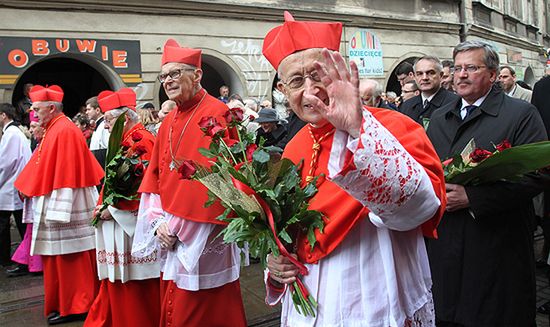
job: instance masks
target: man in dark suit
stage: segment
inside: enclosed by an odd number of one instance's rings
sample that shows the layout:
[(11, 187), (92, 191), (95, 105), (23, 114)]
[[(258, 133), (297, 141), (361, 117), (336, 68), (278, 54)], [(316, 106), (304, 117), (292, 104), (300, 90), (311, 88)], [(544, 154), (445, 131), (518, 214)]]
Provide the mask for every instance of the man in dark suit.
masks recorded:
[(432, 56), (425, 56), (415, 61), (414, 70), (415, 78), (421, 94), (406, 101), (400, 106), (400, 111), (417, 122), (427, 127), (430, 117), (435, 110), (449, 103), (458, 99), (458, 96), (441, 87), (441, 83), (443, 74), (442, 70), (443, 68), (439, 58)]
[[(531, 102), (538, 110), (543, 120), (548, 136), (550, 136), (550, 98), (547, 97), (550, 92), (550, 75), (545, 76), (534, 85)], [(540, 224), (543, 230), (544, 239), (543, 256), (537, 264), (537, 266), (546, 264), (548, 259), (548, 255), (550, 248), (550, 190), (547, 189), (544, 194), (544, 200), (543, 215), (541, 218)], [(537, 308), (538, 313), (550, 314), (550, 301), (548, 301)], [(550, 270), (547, 271), (550, 280)]]
[[(535, 313), (536, 291), (534, 266), (533, 233), (534, 218), (532, 197), (539, 193), (548, 182), (548, 176), (529, 174), (514, 182), (503, 181), (475, 186), (447, 184), (447, 205), (446, 212), (438, 228), (439, 239), (426, 241), (431, 266), (436, 317), (438, 327), (458, 326), (535, 326)], [(501, 89), (493, 86), (497, 78), (499, 58), (495, 49), (487, 43), (480, 41), (466, 41), (456, 46), (453, 53), (455, 90), (460, 97), (433, 113), (427, 133), (441, 159), (447, 159), (461, 152), (473, 137), (478, 148), (494, 151), (494, 144), (507, 140), (514, 146), (546, 140), (546, 134), (542, 120), (535, 107), (524, 101), (507, 96)]]

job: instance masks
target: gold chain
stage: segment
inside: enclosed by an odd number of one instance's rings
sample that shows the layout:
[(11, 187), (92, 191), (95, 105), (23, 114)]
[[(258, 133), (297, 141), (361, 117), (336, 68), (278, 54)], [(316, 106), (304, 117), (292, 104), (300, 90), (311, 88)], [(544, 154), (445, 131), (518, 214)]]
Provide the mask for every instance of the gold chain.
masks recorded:
[[(175, 114), (170, 125), (169, 136), (169, 148), (170, 152), (171, 160), (169, 167), (170, 170), (174, 170), (179, 168), (179, 161), (177, 160), (172, 147), (172, 140), (173, 126), (176, 118)], [(191, 120), (194, 116), (195, 112), (197, 111), (207, 94), (206, 91), (205, 93), (199, 102), (195, 107), (192, 112), (189, 118), (184, 126), (182, 131), (180, 134), (175, 150), (176, 154), (179, 148), (182, 138), (185, 132), (187, 127)]]

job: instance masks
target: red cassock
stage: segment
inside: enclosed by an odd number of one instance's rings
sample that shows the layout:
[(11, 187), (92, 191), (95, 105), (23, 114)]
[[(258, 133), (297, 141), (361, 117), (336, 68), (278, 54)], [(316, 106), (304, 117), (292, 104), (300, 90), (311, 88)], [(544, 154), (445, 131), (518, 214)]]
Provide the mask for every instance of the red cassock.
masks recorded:
[[(348, 233), (360, 219), (366, 219), (370, 211), (341, 188), (324, 177), (329, 175), (328, 166), (330, 151), (321, 151), (319, 157), (315, 176), (324, 174), (318, 181), (318, 192), (310, 201), (309, 210), (318, 210), (326, 215), (325, 228), (322, 234), (316, 232), (317, 242), (312, 252), (307, 238), (303, 236), (299, 237), (297, 254), (302, 262), (314, 263), (331, 253), (345, 238)], [(398, 139), (403, 146), (425, 169), (432, 183), (436, 195), (442, 202), (437, 213), (420, 227), (426, 237), (437, 237), (436, 229), (445, 207), (445, 185), (441, 183), (443, 179), (440, 160), (432, 147), (418, 147), (418, 144), (431, 144), (421, 126), (408, 119), (403, 119), (400, 114), (389, 110), (374, 108), (368, 108), (375, 118)], [(312, 149), (313, 141), (306, 126), (291, 141), (282, 155), (296, 163), (303, 159), (302, 180), (306, 179), (312, 158), (309, 151), (304, 152), (305, 149)], [(312, 130), (317, 140), (335, 128), (331, 125), (327, 124), (321, 128)], [(331, 149), (334, 133), (321, 142), (321, 149)]]
[[(106, 279), (101, 280), (101, 284), (99, 293), (95, 299), (86, 319), (84, 326), (88, 327), (95, 326), (158, 326), (160, 315), (160, 283), (159, 278), (151, 278), (142, 280), (131, 280), (124, 283), (117, 279), (114, 283)], [(130, 153), (135, 152), (137, 147), (142, 145), (147, 151), (139, 157), (143, 160), (150, 160), (155, 141), (154, 135), (147, 131), (141, 123), (138, 123), (123, 135), (122, 139), (122, 143), (127, 142), (130, 146)], [(139, 200), (122, 200), (115, 207), (122, 210), (134, 211), (139, 208)], [(133, 139), (138, 133), (141, 138), (137, 143)], [(101, 197), (98, 203), (102, 203)]]
[[(171, 149), (178, 160), (189, 159), (207, 166), (209, 160), (199, 153), (198, 148), (208, 148), (210, 144), (210, 137), (205, 137), (199, 127), (199, 122), (202, 117), (213, 116), (224, 126), (223, 114), (227, 111), (227, 107), (222, 102), (207, 94), (203, 88), (189, 101), (171, 112), (164, 120), (158, 134), (150, 164), (139, 191), (143, 193), (153, 193), (160, 194), (163, 210), (178, 217), (201, 223), (222, 224), (215, 218), (225, 211), (219, 202), (205, 209), (204, 204), (207, 200), (207, 192), (205, 187), (198, 181), (180, 179), (177, 170), (170, 170), (169, 166), (172, 160)], [(163, 281), (161, 316), (161, 326), (246, 326), (243, 304), (241, 298), (239, 280), (216, 288), (191, 291), (178, 288), (172, 281)], [(198, 105), (198, 110), (193, 114), (193, 109)], [(177, 147), (180, 138), (182, 143)], [(169, 141), (170, 136), (172, 140), (172, 145)]]
[[(33, 154), (30, 160), (19, 176), (15, 183), (15, 187), (26, 196), (33, 197), (48, 195), (54, 190), (62, 188), (81, 188), (97, 186), (104, 174), (102, 169), (88, 148), (81, 131), (65, 116), (61, 114), (50, 121), (46, 127), (46, 133), (39, 147)], [(45, 297), (45, 316), (56, 310), (63, 316), (88, 312), (99, 286), (95, 261), (95, 249), (86, 251), (61, 255), (43, 256)]]

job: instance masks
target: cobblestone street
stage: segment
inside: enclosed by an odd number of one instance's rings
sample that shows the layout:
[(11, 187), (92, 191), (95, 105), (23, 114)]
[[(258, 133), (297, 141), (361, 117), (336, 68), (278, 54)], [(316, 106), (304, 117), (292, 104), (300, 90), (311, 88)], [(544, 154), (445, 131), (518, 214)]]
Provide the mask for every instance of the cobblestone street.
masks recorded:
[[(47, 326), (43, 313), (43, 291), (42, 275), (30, 275), (13, 278), (7, 278), (4, 269), (0, 273), (0, 326), (6, 327)], [(242, 269), (241, 286), (248, 324), (249, 326), (260, 327), (279, 326), (280, 307), (268, 307), (264, 302), (265, 294), (260, 263)], [(537, 269), (537, 307), (550, 299), (550, 286), (544, 269)], [(550, 325), (548, 316), (537, 314), (537, 327), (545, 327)], [(62, 326), (72, 327), (82, 326), (82, 322), (73, 322)], [(537, 236), (537, 249), (541, 246), (542, 240)], [(18, 236), (13, 232), (14, 240)]]

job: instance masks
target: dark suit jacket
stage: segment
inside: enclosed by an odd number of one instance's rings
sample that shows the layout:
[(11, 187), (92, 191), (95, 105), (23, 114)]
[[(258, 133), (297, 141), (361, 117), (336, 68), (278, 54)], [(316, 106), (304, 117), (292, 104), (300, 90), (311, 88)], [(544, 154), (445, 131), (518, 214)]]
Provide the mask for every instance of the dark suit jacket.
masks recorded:
[(451, 92), (444, 89), (445, 88), (440, 88), (429, 103), (426, 109), (423, 108), (422, 97), (421, 95), (416, 96), (406, 101), (401, 105), (399, 111), (408, 116), (414, 120), (418, 123), (422, 125), (424, 118), (430, 118), (433, 112), (443, 106), (453, 101), (460, 99), (457, 95)]
[(542, 118), (545, 125), (548, 136), (550, 137), (550, 96), (549, 98), (550, 90), (550, 76), (545, 76), (536, 83), (535, 84), (533, 90), (531, 102), (538, 110)]
[[(548, 176), (533, 175), (524, 177), (518, 182), (500, 182), (475, 186), (464, 186), (470, 204), (469, 208), (445, 213), (438, 228), (439, 240), (426, 240), (432, 275), (436, 319), (468, 326), (534, 326), (536, 299), (533, 241), (534, 217), (532, 197), (539, 193), (548, 182)], [(478, 148), (494, 151), (493, 143), (497, 144), (506, 139), (514, 146), (545, 140), (546, 135), (543, 123), (535, 107), (525, 101), (509, 97), (499, 89), (493, 88), (481, 106), (477, 108), (463, 121), (460, 116), (461, 99), (454, 100), (432, 114), (427, 133), (436, 151), (442, 160), (461, 152), (473, 137)]]

